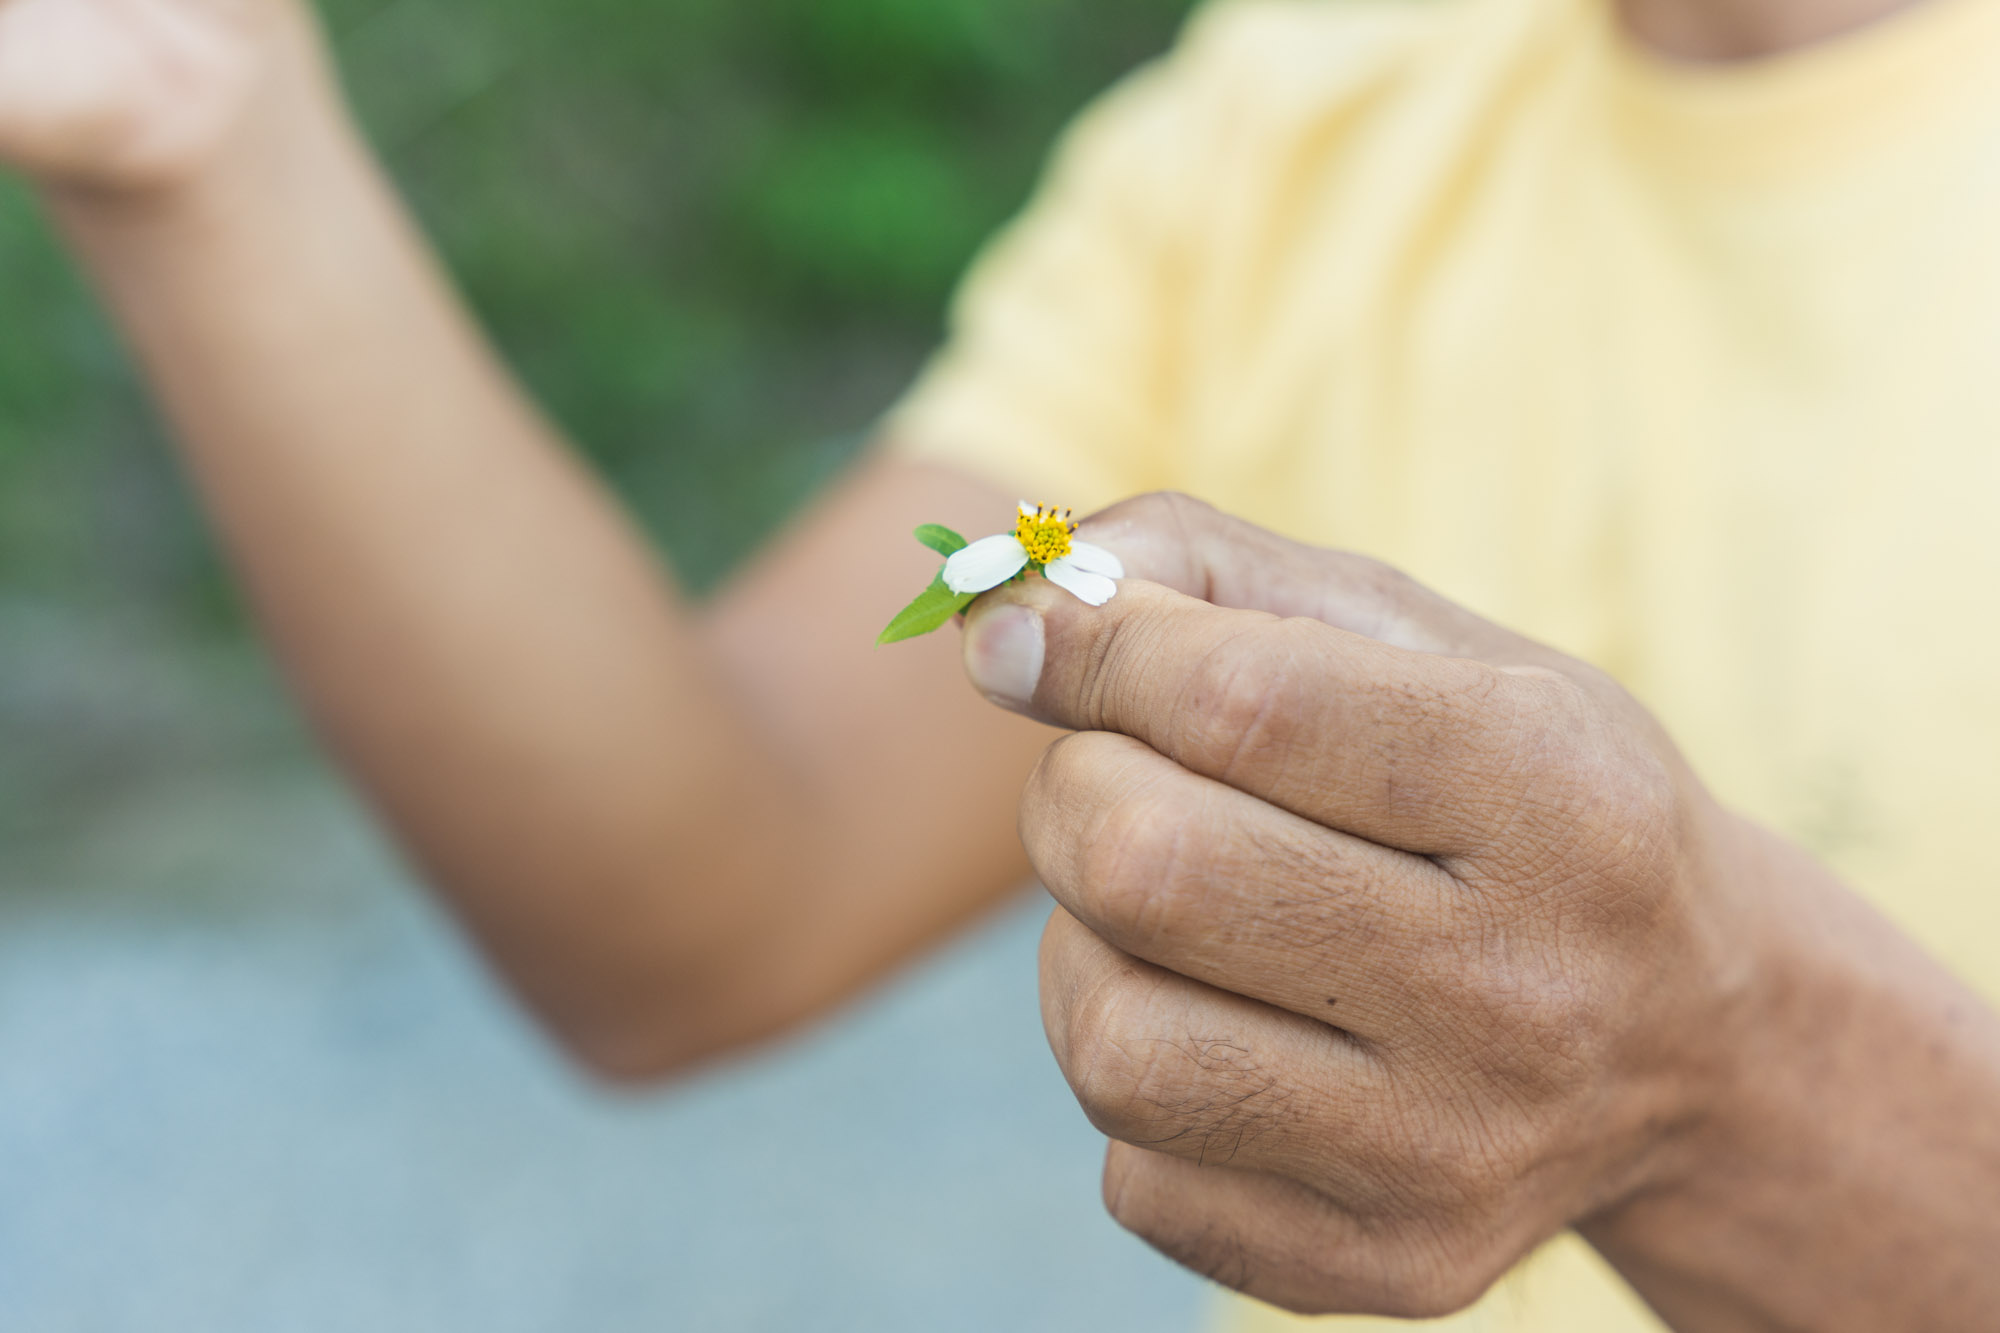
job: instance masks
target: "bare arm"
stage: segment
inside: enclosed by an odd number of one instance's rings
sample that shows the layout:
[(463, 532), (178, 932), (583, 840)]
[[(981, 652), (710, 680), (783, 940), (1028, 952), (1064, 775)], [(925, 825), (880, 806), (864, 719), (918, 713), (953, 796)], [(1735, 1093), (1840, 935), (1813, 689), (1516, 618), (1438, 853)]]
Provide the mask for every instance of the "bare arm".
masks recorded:
[[(951, 473), (875, 463), (702, 614), (687, 606), (614, 503), (519, 392), (463, 313), (338, 106), (305, 17), (285, 5), (175, 0), (182, 33), (144, 31), (107, 0), (0, 0), (0, 152), (42, 177), (55, 214), (146, 367), (255, 607), (320, 730), (503, 971), (588, 1061), (617, 1076), (651, 1075), (814, 1014), (957, 923), (1025, 875), (1010, 803), (1045, 731), (986, 709), (958, 678), (946, 639), (875, 651), (870, 634), (929, 571), (906, 529), (918, 520), (978, 522), (1010, 501)], [(126, 41), (159, 80), (160, 98), (130, 108), (91, 84)], [(97, 25), (69, 49), (51, 15)], [(113, 81), (127, 97), (147, 86), (122, 67)], [(103, 104), (81, 117), (58, 93)]]
[(1300, 545), (1174, 496), (1117, 505), (1086, 524), (1135, 574), (1097, 611), (1034, 580), (976, 602), (964, 633), (966, 666), (997, 702), (1076, 730), (1047, 751), (1022, 796), (1022, 839), (1059, 907), (1043, 939), (1042, 1003), (1051, 1044), (1085, 1111), (1111, 1139), (1104, 1188), (1113, 1216), (1178, 1260), (1263, 1299), (1303, 1311), (1438, 1316), (1465, 1306), (1542, 1239), (1575, 1226), (1675, 1328), (1690, 1333), (1867, 1333), (2000, 1327), (2000, 1016), (1801, 851), (1719, 806), (1638, 703), (1601, 673), (1483, 620), (1368, 559)]
[(1739, 1077), (1724, 1091), (1678, 1187), (1643, 1191), (1577, 1227), (1674, 1328), (1692, 1333), (1767, 1333), (1771, 1330), (1973, 1329), (1991, 1326), (2000, 1307), (2000, 1209), (2000, 1014), (1803, 852), (1763, 830), (1740, 826), (1739, 867), (1766, 910), (1756, 1021), (1740, 1033)]

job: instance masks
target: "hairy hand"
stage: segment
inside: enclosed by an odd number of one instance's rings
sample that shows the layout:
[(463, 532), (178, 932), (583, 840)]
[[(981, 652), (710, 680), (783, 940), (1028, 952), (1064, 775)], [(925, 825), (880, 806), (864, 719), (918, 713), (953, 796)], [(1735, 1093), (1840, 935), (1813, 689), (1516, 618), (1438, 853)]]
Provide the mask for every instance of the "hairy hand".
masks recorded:
[(1535, 1244), (1579, 1219), (1673, 1178), (1708, 1114), (1740, 1072), (1731, 1033), (1741, 1026), (1752, 930), (1728, 865), (1740, 826), (1705, 795), (1649, 716), (1603, 674), (1480, 620), (1377, 563), (1287, 542), (1183, 498), (1155, 496), (1118, 506), (1085, 527), (1139, 574), (1098, 610), (1032, 581), (990, 594), (972, 608), (964, 649), (972, 679), (996, 701), (1075, 731), (1048, 749), (1022, 797), (1020, 833), (1058, 908), (1043, 940), (1043, 1008), (1051, 1046), (1087, 1114), (1110, 1138), (1105, 1197), (1117, 1219), (1173, 1257), (1234, 1287), (1295, 1310), (1437, 1315), (1466, 1305)]

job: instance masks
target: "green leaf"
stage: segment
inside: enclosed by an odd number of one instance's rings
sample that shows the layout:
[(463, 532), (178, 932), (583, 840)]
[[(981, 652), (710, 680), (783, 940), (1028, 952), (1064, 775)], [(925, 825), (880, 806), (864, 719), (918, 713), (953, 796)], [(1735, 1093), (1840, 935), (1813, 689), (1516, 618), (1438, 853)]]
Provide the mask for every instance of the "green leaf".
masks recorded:
[(948, 557), (968, 545), (967, 540), (951, 529), (938, 524), (924, 524), (915, 529), (914, 534), (919, 542), (942, 555)]
[(929, 633), (941, 627), (979, 595), (975, 593), (954, 593), (945, 586), (939, 577), (893, 618), (877, 639), (878, 645), (899, 641)]

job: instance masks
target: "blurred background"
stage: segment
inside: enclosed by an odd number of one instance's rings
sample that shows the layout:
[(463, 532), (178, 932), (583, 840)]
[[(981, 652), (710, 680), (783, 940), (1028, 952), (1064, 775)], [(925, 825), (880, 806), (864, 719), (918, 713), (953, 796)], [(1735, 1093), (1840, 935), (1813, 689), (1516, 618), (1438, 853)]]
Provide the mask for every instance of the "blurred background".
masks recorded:
[[(1067, 1096), (1039, 1035), (1032, 956), (1043, 908), (1032, 899), (821, 1032), (659, 1095), (615, 1097), (582, 1085), (527, 1032), (312, 750), (257, 647), (120, 352), (20, 189), (0, 182), (0, 1325), (14, 1333), (97, 1330), (1172, 1329), (1198, 1326), (1205, 1291), (1104, 1219), (1095, 1192), (1100, 1143)], [(1091, 94), (1172, 40), (1185, 0), (332, 0), (325, 10), (364, 121), (498, 342), (697, 587), (706, 587), (843, 465), (937, 339), (949, 286), (981, 240), (1023, 200), (1053, 133)]]

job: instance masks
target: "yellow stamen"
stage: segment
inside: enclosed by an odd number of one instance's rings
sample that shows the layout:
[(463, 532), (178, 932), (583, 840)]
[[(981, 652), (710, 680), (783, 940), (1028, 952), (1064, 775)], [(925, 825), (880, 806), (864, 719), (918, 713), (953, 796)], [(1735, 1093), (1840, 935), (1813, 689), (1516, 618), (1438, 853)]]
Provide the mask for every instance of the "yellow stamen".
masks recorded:
[(1072, 536), (1077, 525), (1070, 520), (1071, 510), (1038, 505), (1032, 515), (1022, 511), (1017, 518), (1016, 535), (1032, 563), (1041, 566), (1070, 553)]

